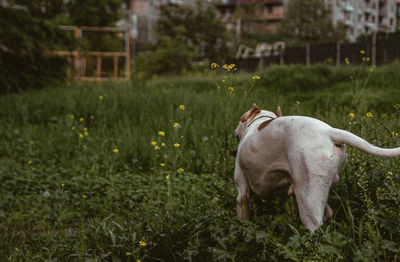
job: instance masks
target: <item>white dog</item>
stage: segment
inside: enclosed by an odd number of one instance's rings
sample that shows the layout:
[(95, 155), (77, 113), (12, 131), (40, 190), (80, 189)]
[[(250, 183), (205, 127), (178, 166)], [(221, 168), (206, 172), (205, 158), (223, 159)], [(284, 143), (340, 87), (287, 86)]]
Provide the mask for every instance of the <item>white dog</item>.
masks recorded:
[(327, 203), (328, 194), (331, 186), (339, 181), (339, 174), (345, 165), (346, 159), (346, 153), (341, 143), (348, 144), (365, 152), (376, 156), (391, 157), (400, 155), (400, 148), (390, 149), (383, 149), (372, 145), (352, 133), (339, 129), (333, 128), (320, 120), (303, 116), (281, 116), (281, 111), (279, 107), (275, 113), (260, 109), (254, 104), (252, 108), (243, 115), (234, 133), (240, 139), (235, 166), (235, 181), (238, 189), (237, 206), (237, 215), (239, 220), (250, 220), (250, 210), (249, 205), (250, 193), (253, 192), (267, 199), (276, 194), (283, 191), (290, 195), (294, 193), (298, 206), (301, 220), (304, 226), (312, 233), (322, 225), (333, 214)]

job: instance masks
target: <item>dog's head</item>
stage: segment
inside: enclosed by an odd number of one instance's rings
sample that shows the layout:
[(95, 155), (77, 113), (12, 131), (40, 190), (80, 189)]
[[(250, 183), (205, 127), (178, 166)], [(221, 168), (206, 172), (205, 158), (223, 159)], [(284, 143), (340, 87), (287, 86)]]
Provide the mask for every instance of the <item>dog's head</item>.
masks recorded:
[(282, 116), (281, 110), (279, 106), (275, 112), (275, 113), (269, 111), (263, 110), (262, 110), (255, 104), (253, 104), (252, 108), (243, 114), (241, 117), (237, 127), (235, 130), (235, 136), (240, 140), (241, 140), (245, 133), (249, 123), (253, 120), (259, 115), (267, 115), (272, 117), (275, 118)]

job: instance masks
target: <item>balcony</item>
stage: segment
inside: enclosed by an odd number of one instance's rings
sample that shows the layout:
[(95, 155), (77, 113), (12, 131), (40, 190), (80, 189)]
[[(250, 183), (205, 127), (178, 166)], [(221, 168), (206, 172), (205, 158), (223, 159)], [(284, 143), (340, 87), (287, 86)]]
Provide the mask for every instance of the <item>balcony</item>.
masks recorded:
[(265, 14), (264, 12), (264, 14), (257, 17), (255, 17), (261, 20), (280, 20), (284, 18), (284, 14), (282, 13), (271, 13)]

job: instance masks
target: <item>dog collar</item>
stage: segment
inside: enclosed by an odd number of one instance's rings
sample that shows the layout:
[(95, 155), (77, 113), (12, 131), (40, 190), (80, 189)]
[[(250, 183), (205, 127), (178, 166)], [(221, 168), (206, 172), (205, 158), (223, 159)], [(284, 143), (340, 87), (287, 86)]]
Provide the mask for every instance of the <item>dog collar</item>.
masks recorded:
[(261, 116), (254, 119), (247, 125), (247, 128), (249, 128), (255, 121), (259, 119), (264, 118), (277, 119), (274, 117), (270, 117), (272, 116), (263, 115), (265, 116)]

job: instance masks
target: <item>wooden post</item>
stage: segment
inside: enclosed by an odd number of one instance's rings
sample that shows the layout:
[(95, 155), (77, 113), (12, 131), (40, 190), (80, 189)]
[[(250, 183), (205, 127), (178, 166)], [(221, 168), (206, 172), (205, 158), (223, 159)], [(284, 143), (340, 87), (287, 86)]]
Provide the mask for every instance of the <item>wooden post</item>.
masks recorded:
[(118, 56), (115, 55), (113, 58), (114, 58), (114, 79), (117, 80), (118, 78)]
[(101, 56), (97, 56), (96, 59), (96, 76), (97, 80), (100, 80), (101, 76), (101, 74), (102, 60)]
[(339, 40), (336, 45), (336, 65), (337, 67), (340, 66), (341, 50), (341, 41)]
[[(79, 46), (78, 46), (74, 55), (74, 64), (76, 75), (76, 79), (80, 79), (82, 75), (81, 74), (81, 66), (80, 51)], [(75, 27), (74, 30), (74, 37), (78, 42), (82, 35), (82, 29), (79, 27)]]
[(372, 66), (375, 66), (376, 64), (376, 41), (377, 33), (375, 30), (372, 37), (372, 43), (371, 54), (371, 58)]
[(66, 56), (68, 57), (66, 58), (68, 63), (67, 71), (67, 75), (68, 79), (71, 79), (72, 75), (71, 68), (72, 62), (72, 58), (70, 56)]
[(261, 56), (259, 59), (258, 70), (261, 71), (263, 69), (264, 65), (263, 57)]
[(241, 38), (241, 19), (239, 18), (237, 19), (236, 20), (236, 39), (238, 43), (240, 42)]
[(125, 76), (128, 80), (130, 77), (130, 63), (129, 40), (130, 37), (128, 36), (130, 35), (129, 31), (129, 27), (128, 26), (125, 30)]
[(86, 76), (87, 60), (85, 56), (80, 56), (80, 73), (81, 77), (85, 77)]

